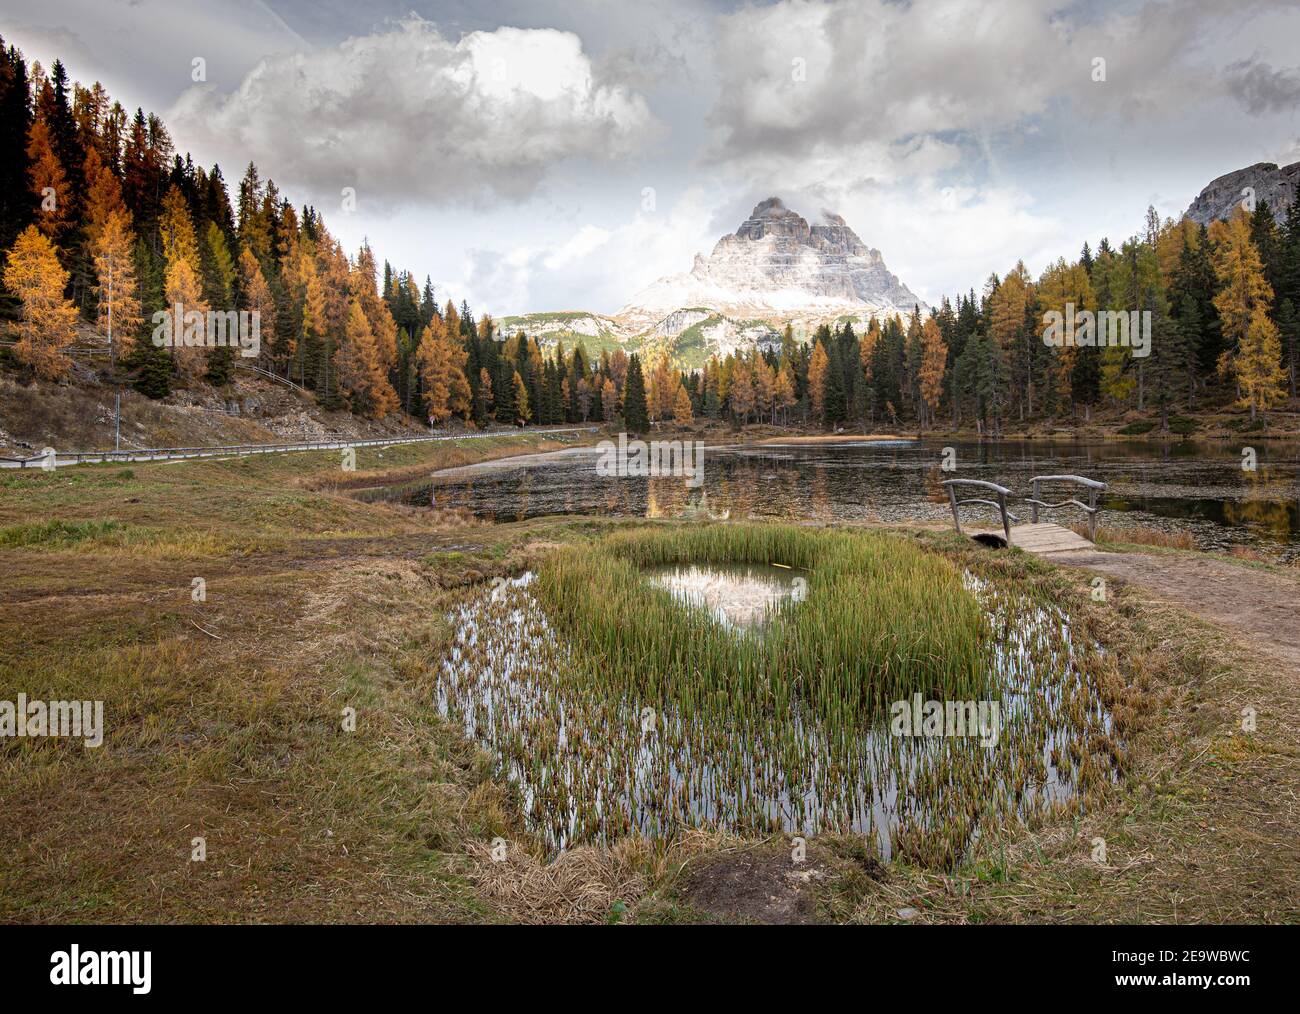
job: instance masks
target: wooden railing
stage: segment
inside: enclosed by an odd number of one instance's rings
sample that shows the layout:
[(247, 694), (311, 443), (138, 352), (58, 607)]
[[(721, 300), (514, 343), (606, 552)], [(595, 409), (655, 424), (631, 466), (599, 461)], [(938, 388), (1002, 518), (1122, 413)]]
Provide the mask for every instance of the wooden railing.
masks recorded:
[[(1007, 507), (1007, 497), (1012, 495), (1010, 490), (995, 483), (978, 480), (964, 479), (954, 479), (943, 482), (948, 491), (955, 527), (958, 534), (963, 534), (959, 514), (959, 506), (971, 504), (979, 504), (994, 507), (999, 510), (1007, 544), (1011, 544), (1010, 529), (1010, 520), (1019, 521), (1018, 517), (1010, 512)], [(969, 486), (992, 491), (997, 497), (997, 501), (981, 498), (969, 498), (965, 500), (958, 500), (956, 486)]]
[[(1089, 522), (1090, 541), (1096, 542), (1096, 533), (1097, 515), (1100, 509), (1097, 505), (1097, 496), (1108, 488), (1106, 483), (1076, 475), (1050, 475), (1031, 478), (1031, 497), (1025, 501), (1031, 505), (1033, 523), (1037, 523), (1040, 509), (1045, 510), (1073, 507), (1083, 510), (1088, 516)], [(1045, 483), (1068, 483), (1083, 487), (1088, 491), (1088, 504), (1072, 497), (1058, 503), (1049, 503), (1042, 500), (1041, 486)]]

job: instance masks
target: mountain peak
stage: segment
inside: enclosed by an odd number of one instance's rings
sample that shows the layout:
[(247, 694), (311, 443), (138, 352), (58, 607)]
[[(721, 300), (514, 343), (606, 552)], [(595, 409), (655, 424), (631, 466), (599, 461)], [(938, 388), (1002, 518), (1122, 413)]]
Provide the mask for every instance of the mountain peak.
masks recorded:
[(758, 240), (767, 235), (807, 236), (810, 232), (808, 222), (795, 212), (789, 209), (779, 197), (771, 197), (756, 205), (748, 219), (741, 224), (734, 235), (741, 239)]
[(633, 319), (657, 318), (683, 307), (709, 308), (736, 318), (781, 321), (907, 314), (922, 301), (888, 271), (878, 250), (867, 247), (840, 214), (823, 209), (819, 223), (812, 225), (775, 195), (760, 202), (736, 231), (722, 236), (707, 257), (697, 254), (689, 273), (661, 279), (637, 295), (619, 314)]

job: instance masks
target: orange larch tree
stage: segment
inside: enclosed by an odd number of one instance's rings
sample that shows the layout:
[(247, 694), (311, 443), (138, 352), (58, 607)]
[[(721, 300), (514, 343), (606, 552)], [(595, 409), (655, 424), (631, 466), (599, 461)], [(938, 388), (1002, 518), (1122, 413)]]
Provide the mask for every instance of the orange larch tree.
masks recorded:
[(37, 376), (49, 380), (58, 380), (68, 372), (71, 360), (61, 351), (74, 341), (77, 312), (71, 301), (63, 297), (70, 273), (60, 265), (54, 245), (35, 225), (28, 227), (18, 238), (8, 255), (4, 272), (5, 287), (19, 299), (20, 307), (17, 329), (19, 340), (14, 349), (17, 358), (32, 369)]

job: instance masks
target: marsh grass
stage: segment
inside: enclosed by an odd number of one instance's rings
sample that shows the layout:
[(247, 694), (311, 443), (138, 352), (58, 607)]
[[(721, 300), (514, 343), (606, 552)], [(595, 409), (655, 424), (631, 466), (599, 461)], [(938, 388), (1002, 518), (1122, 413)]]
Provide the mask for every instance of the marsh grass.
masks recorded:
[[(1089, 642), (1075, 638), (1061, 610), (962, 570), (951, 561), (891, 535), (757, 525), (617, 532), (601, 542), (558, 549), (532, 573), (460, 608), (450, 617), (457, 636), (438, 673), (437, 706), (470, 736), (488, 746), (518, 787), (532, 828), (551, 849), (638, 834), (665, 843), (688, 828), (742, 834), (839, 832), (866, 834), (885, 858), (898, 854), (925, 865), (950, 868), (960, 860), (985, 823), (1029, 822), (1073, 803), (1081, 787), (1110, 780), (1119, 757), (1097, 679), (1105, 664)], [(808, 599), (783, 605), (763, 638), (739, 635), (703, 609), (686, 606), (647, 579), (642, 567), (685, 562), (787, 564), (808, 573)], [(992, 700), (1001, 708), (1002, 729), (991, 744), (959, 736), (899, 736), (890, 728), (890, 704), (916, 695), (936, 701)]]
[[(595, 547), (569, 547), (555, 554), (539, 569), (538, 594), (558, 629), (579, 639), (594, 659), (593, 677), (610, 688), (658, 701), (689, 687), (692, 693), (729, 695), (736, 707), (798, 699), (847, 721), (857, 721), (908, 692), (970, 695), (980, 689), (985, 625), (982, 612), (952, 563), (901, 541), (870, 533), (827, 532), (782, 525), (712, 525), (649, 533), (623, 532)], [(703, 609), (684, 609), (671, 593), (644, 580), (645, 567), (691, 563), (784, 565), (808, 572), (806, 600), (781, 604), (763, 638), (736, 638)]]

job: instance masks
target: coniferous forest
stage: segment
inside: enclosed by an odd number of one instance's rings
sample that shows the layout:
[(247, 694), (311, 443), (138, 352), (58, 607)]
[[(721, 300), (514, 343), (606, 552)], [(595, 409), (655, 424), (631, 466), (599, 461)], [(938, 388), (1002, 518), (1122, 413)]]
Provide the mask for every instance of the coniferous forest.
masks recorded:
[[(397, 412), (430, 424), (509, 425), (605, 422), (641, 431), (656, 423), (710, 419), (830, 428), (881, 425), (965, 428), (990, 436), (1033, 419), (1086, 423), (1097, 409), (1137, 409), (1164, 432), (1178, 428), (1183, 413), (1216, 406), (1248, 410), (1251, 420), (1295, 397), (1300, 327), (1300, 207), (1278, 217), (1265, 201), (1209, 228), (1148, 213), (1140, 233), (1114, 244), (1106, 238), (1033, 277), (1022, 263), (922, 315), (874, 320), (860, 333), (848, 322), (797, 337), (787, 324), (784, 340), (683, 371), (661, 350), (648, 361), (617, 348), (593, 356), (580, 344), (544, 349), (534, 335), (501, 335), (493, 320), (378, 257), (368, 244), (349, 254), (316, 208), (296, 205), (252, 162), (232, 185), (219, 165), (205, 169), (179, 150), (158, 115), (125, 109), (99, 86), (72, 82), (60, 61), (47, 70), (0, 41), (0, 246), (5, 253), (0, 312), (7, 327), (7, 356), (28, 376), (58, 381), (86, 348), (112, 352), (114, 368), (142, 394), (161, 399), (180, 384), (227, 385), (238, 367), (253, 366), (312, 393), (320, 406), (378, 419)], [(261, 325), (258, 355), (249, 361), (230, 348), (160, 348), (153, 340), (155, 313), (178, 305), (201, 312), (256, 311)], [(1151, 354), (1138, 358), (1126, 348), (1051, 348), (1042, 341), (1044, 315), (1072, 309), (1150, 312)]]

